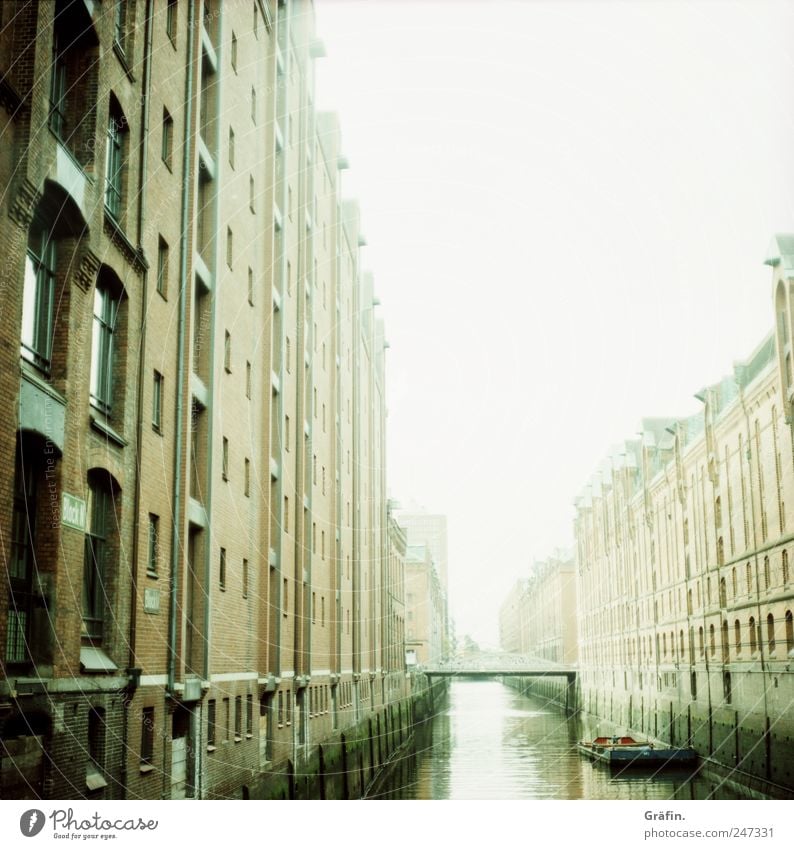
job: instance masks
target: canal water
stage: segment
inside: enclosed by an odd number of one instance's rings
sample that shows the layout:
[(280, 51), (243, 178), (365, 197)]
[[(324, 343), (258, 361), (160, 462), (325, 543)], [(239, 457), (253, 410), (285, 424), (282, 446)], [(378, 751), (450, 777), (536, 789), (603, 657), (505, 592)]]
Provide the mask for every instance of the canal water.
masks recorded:
[(577, 754), (576, 741), (598, 733), (597, 722), (586, 717), (568, 718), (560, 707), (535, 696), (523, 695), (497, 681), (461, 681), (451, 683), (447, 703), (438, 706), (436, 715), (417, 729), (413, 750), (404, 752), (371, 791), (370, 798), (405, 799), (668, 799), (744, 798), (744, 792), (734, 784), (729, 785), (719, 778), (687, 770), (678, 772), (634, 771), (615, 774)]

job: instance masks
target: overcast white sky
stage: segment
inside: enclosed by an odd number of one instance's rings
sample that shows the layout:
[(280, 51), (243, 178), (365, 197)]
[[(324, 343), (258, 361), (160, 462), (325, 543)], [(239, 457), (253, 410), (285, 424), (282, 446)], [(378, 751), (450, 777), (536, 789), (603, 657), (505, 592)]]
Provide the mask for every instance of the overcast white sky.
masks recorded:
[(498, 606), (512, 583), (536, 559), (572, 542), (572, 502), (611, 445), (634, 436), (644, 415), (687, 415), (698, 409), (692, 393), (730, 371), (733, 361), (746, 357), (771, 327), (771, 270), (762, 263), (773, 233), (794, 229), (794, 70), (791, 55), (794, 2), (652, 0), (625, 2), (424, 2), (316, 0), (317, 28), (329, 55), (317, 63), (317, 104), (340, 113), (344, 149), (352, 168), (344, 174), (345, 193), (360, 199), (365, 236), (364, 265), (374, 273), (388, 338), (388, 474), (390, 494), (448, 515), (451, 601), (459, 632), (496, 643)]

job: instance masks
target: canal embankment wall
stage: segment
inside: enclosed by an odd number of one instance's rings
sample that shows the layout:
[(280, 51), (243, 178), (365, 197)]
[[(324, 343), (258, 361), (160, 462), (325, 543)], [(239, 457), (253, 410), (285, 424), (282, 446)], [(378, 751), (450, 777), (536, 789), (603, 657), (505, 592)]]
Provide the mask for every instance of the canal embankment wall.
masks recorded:
[(417, 725), (431, 717), (443, 701), (447, 688), (447, 681), (428, 678), (421, 674), (412, 674), (410, 681), (410, 689), (404, 697), (362, 712), (355, 722), (307, 745), (294, 747), (292, 757), (270, 766), (242, 789), (243, 798), (272, 800), (285, 799), (364, 799), (368, 789), (374, 785), (380, 774), (400, 752), (410, 745)]
[(504, 684), (525, 695), (531, 695), (557, 706), (569, 714), (576, 713), (580, 707), (580, 701), (578, 687), (576, 680), (570, 683), (564, 678), (546, 677), (534, 678), (515, 676), (506, 676), (502, 679)]
[(768, 680), (762, 680), (762, 674), (735, 676), (734, 689), (726, 698), (724, 675), (717, 672), (700, 672), (698, 676), (698, 687), (696, 691), (683, 676), (678, 676), (676, 691), (662, 679), (661, 696), (646, 690), (623, 690), (606, 687), (585, 687), (582, 692), (581, 709), (585, 715), (605, 720), (630, 733), (650, 738), (671, 746), (692, 746), (705, 765), (766, 795), (791, 797), (794, 792), (794, 722), (786, 705), (794, 702), (794, 692), (787, 694), (783, 691), (792, 684), (788, 676), (768, 676)]
[(696, 750), (703, 765), (725, 781), (733, 781), (764, 796), (791, 798), (794, 793), (794, 724), (781, 699), (794, 704), (794, 692), (787, 694), (782, 690), (790, 683), (785, 676), (771, 676), (762, 688), (760, 680), (740, 679), (740, 688), (731, 696), (734, 704), (726, 705), (724, 680), (715, 672), (713, 676), (699, 675), (700, 687), (693, 695), (691, 686), (681, 693), (669, 692), (660, 698), (645, 690), (622, 690), (618, 688), (582, 686), (579, 681), (571, 687), (563, 679), (543, 678), (504, 678), (504, 683), (524, 694), (532, 695), (572, 713), (581, 713), (584, 733), (596, 735), (614, 730), (672, 746), (690, 746)]

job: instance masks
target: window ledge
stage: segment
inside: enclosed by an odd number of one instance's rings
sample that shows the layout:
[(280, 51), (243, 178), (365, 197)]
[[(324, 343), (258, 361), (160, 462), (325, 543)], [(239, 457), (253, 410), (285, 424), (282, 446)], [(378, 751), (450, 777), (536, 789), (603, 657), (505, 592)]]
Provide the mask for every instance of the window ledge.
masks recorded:
[(150, 267), (141, 248), (136, 248), (129, 240), (121, 224), (111, 210), (105, 204), (104, 213), (104, 230), (134, 268), (137, 273), (141, 274)]
[(112, 428), (102, 419), (92, 414), (90, 416), (90, 422), (92, 427), (122, 448), (127, 446), (128, 442)]
[(236, 743), (238, 743), (242, 741), (242, 737), (238, 736), (235, 736), (234, 741)]
[(66, 406), (66, 399), (64, 395), (55, 390), (47, 378), (46, 374), (37, 367), (24, 358), (20, 358), (20, 369), (22, 378), (34, 385), (52, 398), (60, 404)]
[(156, 580), (160, 577), (159, 576), (156, 572), (153, 572), (147, 569), (146, 576), (149, 578)]
[(141, 774), (147, 774), (153, 772), (155, 769), (154, 765), (148, 764), (141, 764), (139, 770)]
[(208, 745), (207, 748), (207, 752), (212, 752), (216, 751), (216, 746), (214, 745)]
[(127, 76), (131, 82), (135, 82), (135, 77), (129, 65), (125, 51), (121, 44), (114, 38), (113, 45), (113, 50)]
[(247, 733), (246, 735), (246, 739), (251, 739), (253, 738), (253, 734), (251, 733)]

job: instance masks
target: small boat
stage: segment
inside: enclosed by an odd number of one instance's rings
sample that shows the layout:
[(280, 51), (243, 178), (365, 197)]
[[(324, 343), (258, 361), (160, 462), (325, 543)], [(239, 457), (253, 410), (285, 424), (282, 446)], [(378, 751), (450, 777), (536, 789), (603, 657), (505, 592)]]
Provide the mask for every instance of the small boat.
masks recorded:
[(697, 752), (691, 748), (660, 747), (649, 741), (638, 741), (628, 736), (613, 736), (609, 737), (598, 737), (591, 741), (582, 741), (577, 744), (578, 752), (594, 761), (599, 761), (615, 767), (640, 766), (658, 767), (673, 766), (681, 766), (695, 763), (697, 759)]

